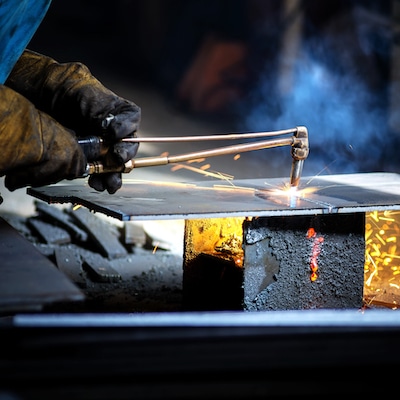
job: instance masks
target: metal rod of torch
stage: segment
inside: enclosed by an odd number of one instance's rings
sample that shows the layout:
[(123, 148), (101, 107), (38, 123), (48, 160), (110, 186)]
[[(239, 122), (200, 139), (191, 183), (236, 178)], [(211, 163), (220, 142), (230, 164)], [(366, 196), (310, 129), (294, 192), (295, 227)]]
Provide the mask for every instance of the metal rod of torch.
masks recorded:
[(124, 138), (123, 141), (134, 142), (184, 142), (222, 140), (240, 140), (250, 138), (256, 138), (276, 136), (286, 135), (292, 133), (296, 133), (299, 129), (297, 126), (296, 128), (274, 131), (239, 133), (221, 134), (209, 135), (187, 136), (150, 137)]
[(160, 156), (137, 158), (130, 160), (121, 166), (110, 168), (97, 161), (88, 163), (87, 168), (87, 173), (88, 175), (92, 174), (114, 172), (120, 172), (129, 173), (135, 168), (166, 165), (172, 163), (177, 163), (210, 157), (240, 153), (244, 152), (282, 146), (293, 145), (296, 141), (296, 137), (273, 139), (251, 143), (247, 143), (228, 146), (213, 149), (168, 156)]
[[(304, 160), (308, 155), (308, 132), (306, 127), (301, 126), (291, 129), (269, 132), (263, 132), (198, 136), (166, 137), (134, 138), (121, 139), (127, 142), (175, 142), (182, 141), (186, 142), (210, 140), (229, 140), (265, 137), (286, 135), (292, 133), (291, 137), (271, 139), (249, 143), (244, 143), (228, 146), (176, 155), (135, 158), (130, 160), (123, 165), (117, 166), (106, 166), (100, 161), (89, 162), (87, 165), (85, 176), (93, 174), (117, 172), (129, 173), (135, 168), (166, 165), (172, 163), (177, 163), (210, 157), (233, 154), (276, 147), (287, 146), (292, 146), (292, 153), (293, 161), (291, 175), (291, 186), (298, 186), (303, 165)], [(95, 144), (99, 147), (101, 147), (100, 139), (91, 137), (83, 140), (80, 144), (89, 148)]]

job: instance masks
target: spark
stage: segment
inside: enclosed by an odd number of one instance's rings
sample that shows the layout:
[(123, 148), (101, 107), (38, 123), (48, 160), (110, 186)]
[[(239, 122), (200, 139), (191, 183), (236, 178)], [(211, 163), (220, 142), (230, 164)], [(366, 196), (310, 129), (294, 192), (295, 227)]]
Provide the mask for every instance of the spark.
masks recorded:
[(159, 242), (157, 242), (154, 246), (152, 253), (153, 254), (155, 254), (158, 248), (159, 244)]
[(209, 169), (211, 166), (210, 164), (206, 164), (200, 167), (200, 169), (204, 171)]
[(203, 156), (203, 158), (193, 159), (194, 160), (189, 160), (186, 162), (190, 164), (193, 163), (200, 163), (205, 161), (206, 160)]
[(381, 244), (385, 245), (386, 243), (385, 241), (380, 234), (376, 233), (375, 236), (381, 243)]
[(372, 278), (373, 280), (374, 275), (376, 275), (378, 270), (377, 266), (370, 254), (367, 254), (368, 261), (374, 266), (374, 269), (369, 277), (365, 283), (368, 286), (372, 285), (371, 284)]
[(277, 196), (283, 196), (288, 197), (291, 201), (293, 200), (305, 198), (310, 194), (314, 193), (319, 189), (316, 187), (308, 187), (304, 188), (294, 187), (290, 186), (288, 183), (284, 183), (281, 187), (276, 187), (270, 190), (271, 193)]
[(241, 192), (253, 194), (258, 191), (254, 188), (237, 186), (232, 183), (232, 185), (231, 186), (223, 185), (213, 185), (213, 188), (220, 190), (224, 190), (237, 192)]
[(307, 180), (306, 186), (307, 185), (312, 182), (312, 180), (318, 177), (319, 176), (325, 171), (329, 169), (329, 165), (330, 166), (337, 160), (335, 160), (333, 161), (322, 169), (321, 171), (312, 177), (311, 178), (308, 182)]
[(234, 177), (231, 175), (226, 174), (219, 172), (214, 172), (201, 169), (203, 168), (198, 168), (184, 164), (176, 164), (175, 166), (171, 168), (171, 171), (176, 171), (180, 169), (185, 169), (210, 177), (216, 178), (222, 180), (232, 180)]
[(127, 178), (129, 179), (124, 179), (124, 182), (128, 182), (131, 184), (147, 184), (151, 186), (159, 186), (178, 187), (182, 187), (186, 188), (193, 187), (197, 187), (195, 184), (183, 182), (173, 182), (155, 181), (143, 180), (131, 179)]

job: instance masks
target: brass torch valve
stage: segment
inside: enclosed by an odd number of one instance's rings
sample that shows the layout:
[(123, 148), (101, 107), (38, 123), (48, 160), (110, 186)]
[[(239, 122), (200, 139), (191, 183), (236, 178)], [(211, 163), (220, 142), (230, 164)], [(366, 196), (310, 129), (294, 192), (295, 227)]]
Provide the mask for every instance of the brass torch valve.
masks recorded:
[(308, 132), (307, 127), (301, 126), (297, 127), (297, 131), (295, 135), (296, 139), (293, 144), (291, 150), (291, 154), (293, 159), (292, 164), (290, 176), (290, 186), (296, 188), (299, 186), (301, 176), (305, 159), (309, 156), (309, 147)]

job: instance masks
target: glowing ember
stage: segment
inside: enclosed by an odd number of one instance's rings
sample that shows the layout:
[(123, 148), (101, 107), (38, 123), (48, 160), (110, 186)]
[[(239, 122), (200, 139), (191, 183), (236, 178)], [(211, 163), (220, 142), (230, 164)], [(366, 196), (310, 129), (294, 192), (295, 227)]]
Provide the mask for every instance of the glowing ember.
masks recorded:
[(310, 265), (311, 273), (310, 277), (311, 281), (315, 281), (318, 277), (318, 257), (321, 251), (321, 246), (324, 240), (325, 239), (321, 236), (317, 236), (316, 230), (312, 227), (308, 229), (306, 236), (307, 239), (313, 239), (312, 254), (310, 260)]
[(310, 238), (315, 237), (316, 233), (314, 227), (313, 229), (312, 227), (308, 229), (306, 237), (309, 239)]

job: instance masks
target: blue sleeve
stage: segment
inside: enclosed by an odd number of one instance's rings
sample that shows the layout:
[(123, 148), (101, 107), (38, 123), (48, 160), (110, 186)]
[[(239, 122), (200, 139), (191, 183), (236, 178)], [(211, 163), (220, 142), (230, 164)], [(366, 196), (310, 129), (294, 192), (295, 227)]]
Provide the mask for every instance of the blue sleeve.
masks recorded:
[(23, 52), (42, 21), (50, 5), (51, 0), (0, 0), (0, 84), (4, 83), (16, 62)]

